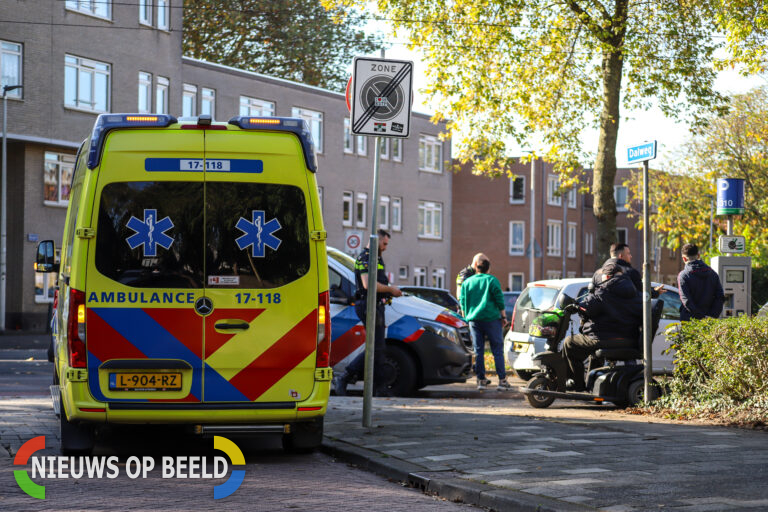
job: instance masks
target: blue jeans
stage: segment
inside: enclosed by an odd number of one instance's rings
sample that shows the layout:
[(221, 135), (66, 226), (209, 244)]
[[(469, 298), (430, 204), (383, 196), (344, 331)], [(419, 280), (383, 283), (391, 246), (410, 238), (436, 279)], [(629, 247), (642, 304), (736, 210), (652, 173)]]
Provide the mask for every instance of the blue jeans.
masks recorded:
[(485, 338), (487, 337), (493, 354), (497, 373), (500, 380), (506, 379), (506, 374), (503, 353), (502, 324), (500, 319), (491, 321), (471, 321), (469, 324), (474, 341), (474, 347), (476, 356), (475, 367), (476, 375), (478, 380), (485, 378), (485, 366), (484, 362), (485, 342)]

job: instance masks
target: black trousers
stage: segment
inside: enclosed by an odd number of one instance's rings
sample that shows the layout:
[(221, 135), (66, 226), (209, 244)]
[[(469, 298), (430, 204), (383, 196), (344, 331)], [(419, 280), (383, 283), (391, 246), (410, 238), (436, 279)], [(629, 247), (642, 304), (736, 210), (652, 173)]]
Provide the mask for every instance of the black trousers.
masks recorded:
[[(374, 387), (377, 388), (386, 377), (383, 373), (386, 342), (385, 309), (384, 304), (380, 303), (376, 305), (376, 319), (374, 349)], [(346, 367), (346, 373), (349, 381), (354, 382), (363, 378), (364, 374), (365, 358), (365, 352), (364, 350)], [(359, 300), (355, 305), (355, 310), (358, 317), (365, 327), (366, 322), (367, 302), (364, 300)]]
[(568, 365), (568, 378), (573, 379), (575, 386), (577, 390), (583, 390), (585, 386), (585, 371), (583, 362), (586, 358), (602, 348), (631, 348), (635, 346), (636, 341), (627, 339), (619, 339), (601, 340), (580, 334), (567, 337), (564, 343), (563, 349)]

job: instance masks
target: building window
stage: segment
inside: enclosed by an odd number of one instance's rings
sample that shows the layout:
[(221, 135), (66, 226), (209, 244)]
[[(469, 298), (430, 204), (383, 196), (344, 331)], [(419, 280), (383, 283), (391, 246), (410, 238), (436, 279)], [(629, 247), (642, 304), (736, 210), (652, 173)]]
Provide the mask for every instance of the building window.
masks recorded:
[(356, 135), (357, 150), (357, 154), (361, 156), (367, 156), (367, 136), (363, 135)]
[(576, 272), (574, 271), (568, 271), (567, 274), (567, 278), (575, 278), (576, 276)]
[(215, 90), (208, 88), (201, 88), (201, 106), (200, 115), (210, 115), (212, 118), (215, 117)]
[(677, 252), (676, 249), (670, 248), (669, 249), (669, 258), (671, 259), (675, 259), (677, 255), (676, 252)]
[(419, 142), (419, 170), (429, 172), (442, 173), (442, 144), (437, 137), (428, 135), (420, 135)]
[(510, 204), (523, 204), (525, 201), (525, 176), (516, 176), (510, 179), (510, 196), (509, 200)]
[(524, 274), (520, 273), (510, 272), (508, 275), (508, 287), (510, 291), (517, 292), (521, 292), (524, 287), (523, 282), (524, 284)]
[(320, 112), (297, 107), (293, 107), (292, 112), (293, 117), (298, 117), (304, 120), (308, 125), (317, 153), (323, 153), (323, 114)]
[(547, 223), (548, 240), (547, 249), (547, 256), (561, 256), (561, 238), (562, 222), (549, 220)]
[(547, 279), (551, 280), (552, 279), (560, 279), (562, 274), (561, 275), (561, 271), (554, 270), (550, 270), (546, 272)]
[(442, 203), (426, 201), (420, 201), (418, 205), (418, 236), (421, 238), (442, 239)]
[(152, 25), (152, 4), (151, 0), (139, 0), (139, 21), (141, 24)]
[(509, 221), (509, 254), (512, 256), (523, 255), (525, 250), (524, 243), (524, 222), (520, 221)]
[(383, 159), (389, 160), (390, 156), (390, 152), (389, 139), (387, 138), (380, 138), (380, 158)]
[[(57, 273), (53, 272), (46, 273), (35, 273), (35, 303), (52, 303), (54, 300), (56, 285)], [(60, 259), (60, 251), (57, 248), (55, 257), (56, 261)]]
[(74, 170), (75, 156), (50, 152), (46, 152), (44, 164), (44, 204), (56, 206), (67, 206), (69, 200), (71, 183)]
[(584, 250), (585, 254), (589, 255), (593, 254), (593, 243), (594, 237), (592, 233), (585, 233), (584, 248)]
[(576, 258), (576, 241), (577, 225), (573, 222), (568, 222), (567, 243), (567, 256), (570, 258)]
[(110, 64), (68, 55), (65, 58), (65, 106), (96, 112), (108, 112), (109, 108), (110, 86)]
[(367, 193), (357, 193), (356, 197), (355, 206), (355, 225), (358, 227), (366, 227), (367, 198)]
[(384, 229), (389, 229), (390, 200), (389, 196), (381, 196), (380, 199), (379, 205), (378, 220), (379, 228)]
[(170, 9), (169, 0), (157, 0), (157, 28), (163, 30), (169, 30), (170, 26)]
[(392, 156), (392, 160), (398, 162), (402, 162), (403, 155), (402, 144), (402, 139), (396, 138), (390, 140), (392, 146), (391, 150)]
[(426, 271), (426, 267), (415, 266), (413, 274), (414, 274), (414, 286), (426, 286), (426, 278), (427, 273)]
[(445, 288), (445, 278), (446, 272), (445, 268), (437, 268), (432, 270), (432, 286), (438, 288)]
[(344, 118), (344, 134), (343, 132), (344, 153), (348, 153), (350, 154), (354, 152), (354, 140), (353, 135), (351, 131), (351, 122), (349, 118)]
[[(0, 41), (0, 86), (13, 85), (22, 85), (22, 44), (5, 41)], [(22, 98), (22, 89), (16, 89), (7, 93), (7, 98)]]
[(240, 96), (239, 114), (242, 116), (255, 117), (271, 117), (275, 115), (275, 106), (274, 102), (259, 99), (245, 96)]
[(617, 228), (616, 233), (617, 234), (616, 238), (618, 243), (628, 244), (628, 229), (626, 228)]
[(618, 212), (626, 212), (628, 207), (626, 207), (628, 200), (628, 190), (626, 186), (614, 186), (614, 195), (616, 206)]
[(196, 116), (197, 96), (197, 87), (189, 84), (183, 84), (182, 113), (182, 117), (192, 117)]
[(152, 77), (151, 73), (142, 72), (138, 72), (138, 113), (151, 113), (151, 99)]
[(318, 186), (318, 195), (320, 208), (321, 212), (323, 211), (324, 203), (324, 190), (322, 186)]
[(66, 0), (66, 9), (76, 11), (85, 14), (99, 17), (109, 19), (111, 18), (111, 0)]
[(547, 181), (547, 201), (549, 205), (558, 206), (562, 206), (562, 198), (560, 195), (556, 195), (559, 189), (559, 177), (553, 175), (549, 175)]
[(353, 192), (349, 191), (343, 191), (343, 211), (342, 226), (352, 226), (353, 223), (352, 218), (353, 196)]
[(393, 197), (391, 200), (391, 229), (394, 231), (402, 231), (402, 199), (398, 197)]
[(574, 187), (568, 191), (568, 207), (573, 209), (577, 208), (577, 189)]
[(155, 103), (155, 113), (160, 114), (167, 114), (169, 106), (169, 79), (164, 77), (158, 77), (155, 90), (156, 90)]
[(408, 266), (406, 265), (404, 266), (400, 266), (398, 272), (398, 278), (402, 280), (407, 279), (408, 277)]

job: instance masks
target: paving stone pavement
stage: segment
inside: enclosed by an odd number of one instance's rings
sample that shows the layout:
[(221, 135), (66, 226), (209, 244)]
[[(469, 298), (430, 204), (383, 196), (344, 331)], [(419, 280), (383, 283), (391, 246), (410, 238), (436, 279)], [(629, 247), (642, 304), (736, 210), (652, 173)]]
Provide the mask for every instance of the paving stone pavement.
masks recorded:
[(768, 433), (764, 432), (649, 419), (604, 407), (557, 401), (546, 410), (531, 409), (520, 395), (507, 393), (507, 399), (499, 401), (497, 391), (485, 391), (487, 398), (374, 398), (371, 429), (362, 427), (362, 397), (332, 397), (325, 423), (326, 449), (369, 460), (369, 468), (395, 477), (428, 483), (431, 490), (440, 488), (458, 498), (499, 510), (536, 510), (537, 498), (542, 510), (600, 510), (608, 512), (665, 509), (680, 511), (768, 510)]

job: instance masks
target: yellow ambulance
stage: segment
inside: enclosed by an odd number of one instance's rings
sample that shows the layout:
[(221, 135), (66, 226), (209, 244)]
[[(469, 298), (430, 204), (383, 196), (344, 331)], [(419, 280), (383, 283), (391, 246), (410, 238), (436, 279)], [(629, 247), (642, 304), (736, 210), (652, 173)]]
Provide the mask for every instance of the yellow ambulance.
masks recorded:
[(55, 344), (54, 407), (60, 414), (62, 452), (88, 453), (103, 426), (132, 423), (187, 424), (203, 435), (282, 434), (285, 449), (308, 450), (320, 445), (330, 386), (330, 325), (326, 244), (316, 179), (317, 164), (310, 134), (302, 119), (235, 117), (226, 123), (213, 121), (209, 116), (179, 120), (167, 115), (105, 114), (98, 117), (90, 139), (84, 142), (77, 156), (59, 263), (53, 241), (39, 243), (36, 264), (37, 272), (58, 272)]

